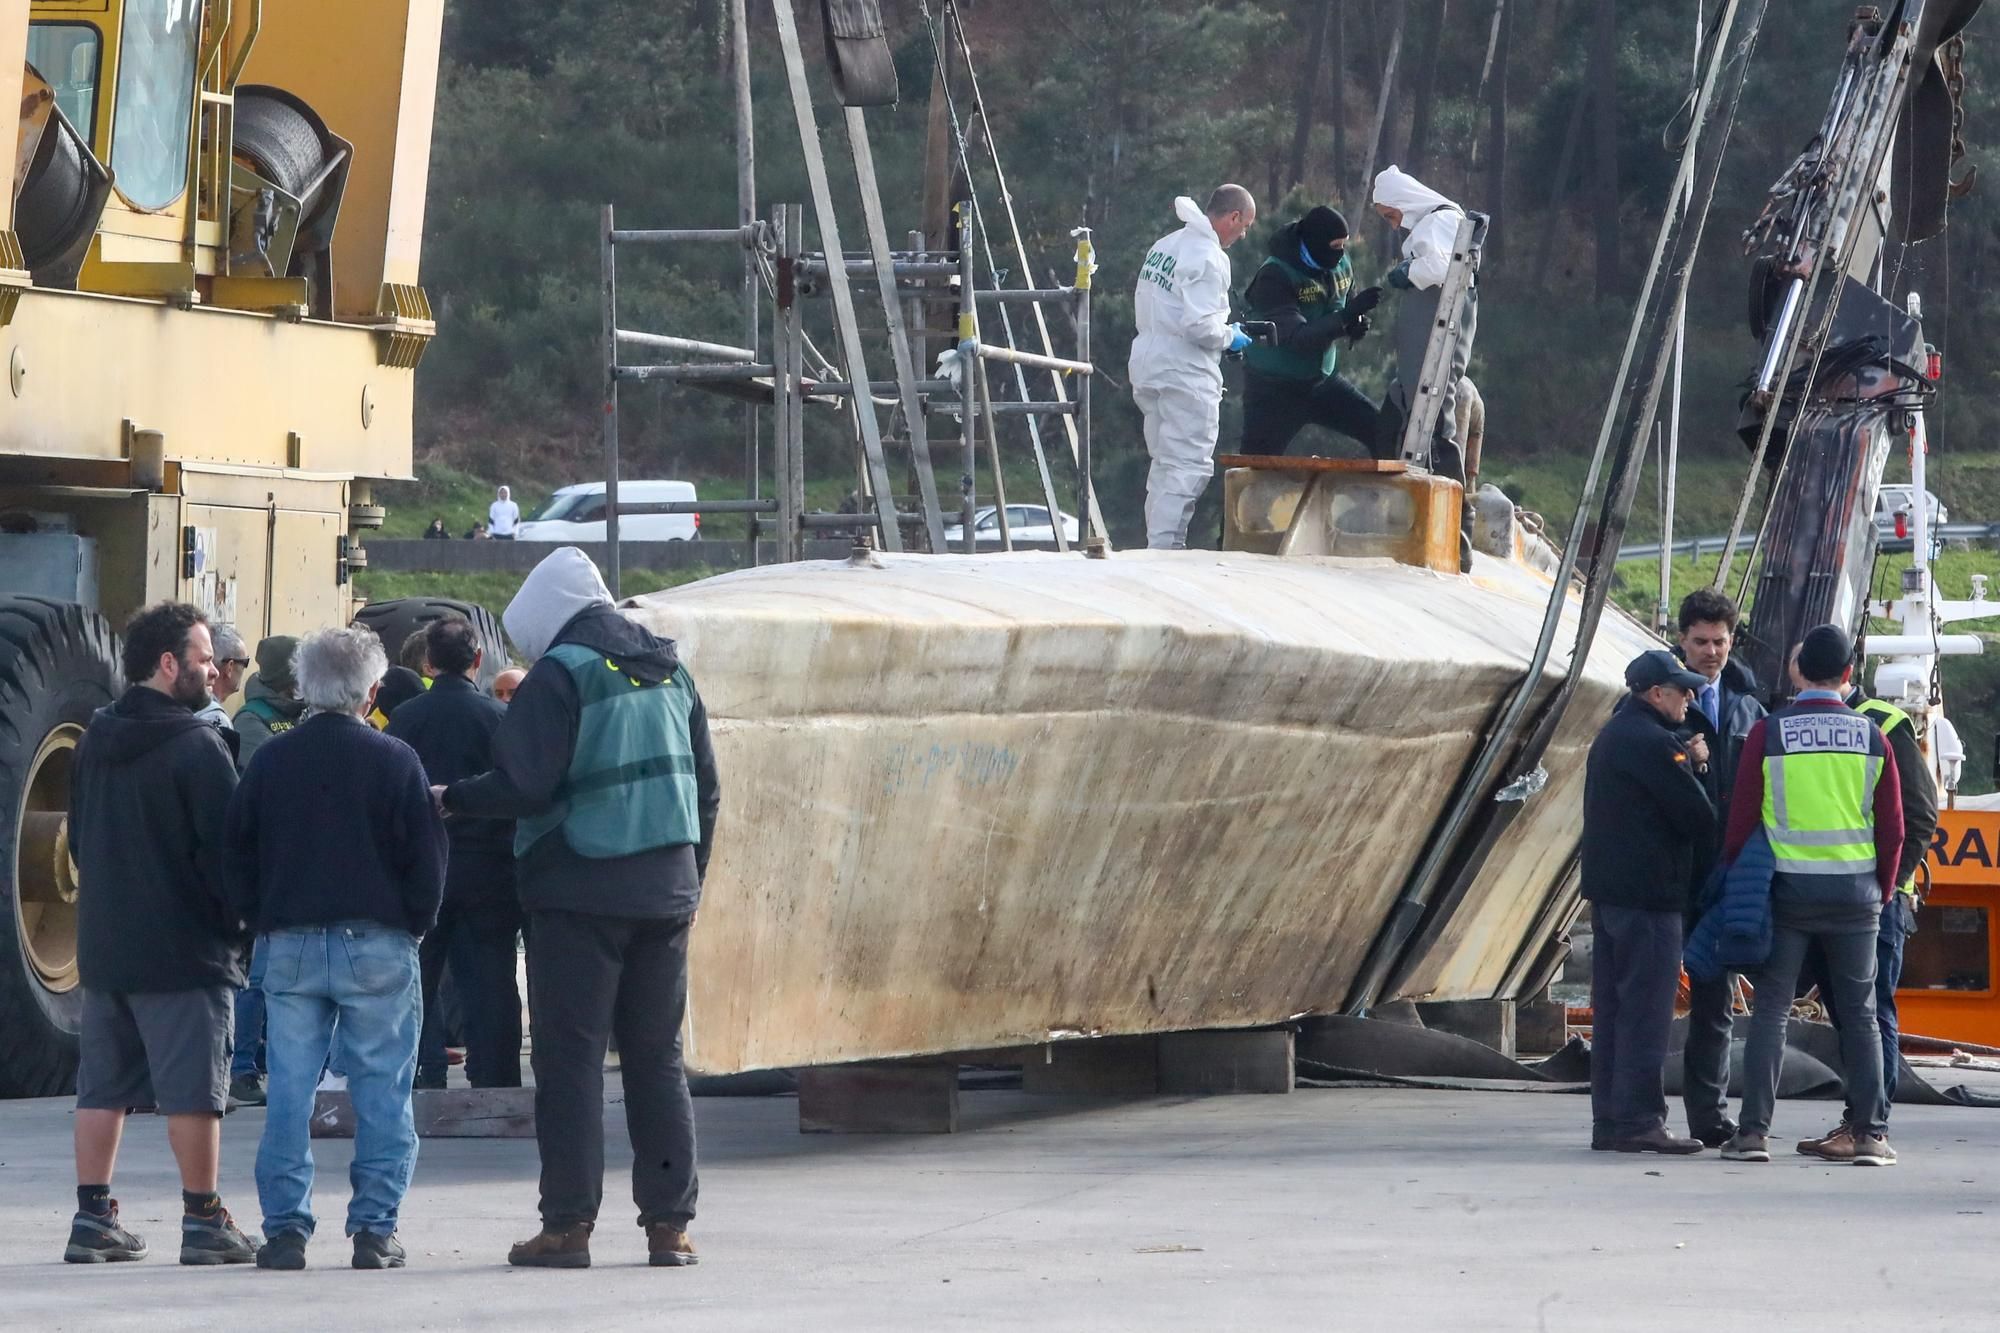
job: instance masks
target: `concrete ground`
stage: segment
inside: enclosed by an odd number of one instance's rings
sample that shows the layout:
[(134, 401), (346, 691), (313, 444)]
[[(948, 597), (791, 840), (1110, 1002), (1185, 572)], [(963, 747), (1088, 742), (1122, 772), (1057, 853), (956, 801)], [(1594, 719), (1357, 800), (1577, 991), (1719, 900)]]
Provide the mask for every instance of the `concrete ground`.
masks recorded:
[[(704, 1196), (693, 1236), (704, 1257), (693, 1270), (651, 1270), (622, 1196), (627, 1154), (616, 1153), (591, 1271), (514, 1271), (503, 1263), (507, 1245), (533, 1231), (536, 1166), (532, 1141), (426, 1141), (402, 1226), (412, 1263), (405, 1272), (354, 1273), (339, 1228), (349, 1144), (319, 1143), (325, 1224), (303, 1275), (176, 1266), (177, 1186), (158, 1121), (134, 1121), (115, 1188), (127, 1221), (154, 1244), (153, 1257), (132, 1266), (72, 1267), (58, 1262), (73, 1201), (67, 1102), (0, 1103), (0, 1328), (9, 1329), (913, 1329), (1016, 1326), (1044, 1329), (1685, 1330), (1705, 1324), (1768, 1329), (1970, 1329), (2000, 1320), (1992, 1257), (2000, 1245), (2000, 1112), (1900, 1107), (1895, 1118), (1901, 1165), (1889, 1170), (1825, 1166), (1791, 1155), (1767, 1167), (1588, 1153), (1586, 1103), (1574, 1096), (1352, 1089), (1265, 1096), (1096, 1103), (1007, 1092), (966, 1093), (963, 1133), (945, 1138), (800, 1137), (791, 1098), (700, 1100)], [(224, 1194), (241, 1219), (255, 1224), (251, 1167), (262, 1111), (242, 1111), (226, 1121)], [(1783, 1102), (1777, 1132), (1789, 1137), (1824, 1128), (1830, 1104)], [(621, 1110), (606, 1107), (612, 1143), (622, 1143)]]

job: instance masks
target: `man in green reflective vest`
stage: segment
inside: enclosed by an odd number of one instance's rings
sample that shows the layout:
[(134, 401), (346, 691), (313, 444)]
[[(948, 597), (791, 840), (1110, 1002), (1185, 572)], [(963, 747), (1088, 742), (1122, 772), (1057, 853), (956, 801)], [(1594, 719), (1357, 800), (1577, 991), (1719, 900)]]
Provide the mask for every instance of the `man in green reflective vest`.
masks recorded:
[[(1893, 1102), (1900, 1070), (1900, 1039), (1896, 991), (1899, 984), (1906, 940), (1917, 932), (1917, 871), (1937, 826), (1937, 796), (1930, 765), (1909, 714), (1893, 704), (1869, 697), (1857, 685), (1847, 696), (1848, 705), (1877, 724), (1894, 754), (1906, 836), (1896, 872), (1897, 890), (1882, 911), (1876, 947), (1875, 1006), (1883, 1053), (1885, 1117)], [(1815, 954), (1808, 959), (1806, 975), (1819, 984), (1831, 1021), (1838, 1027), (1845, 1021), (1826, 980), (1824, 959)], [(1845, 1120), (1829, 1135), (1799, 1141), (1797, 1152), (1822, 1157), (1829, 1149), (1838, 1155), (1843, 1136), (1852, 1133)]]
[(1790, 675), (1798, 691), (1794, 703), (1759, 721), (1745, 740), (1732, 795), (1724, 856), (1733, 861), (1761, 825), (1776, 863), (1772, 883), (1772, 943), (1767, 961), (1753, 976), (1756, 999), (1744, 1064), (1743, 1096), (1738, 1132), (1721, 1151), (1728, 1161), (1769, 1162), (1768, 1139), (1795, 987), (1809, 946), (1816, 944), (1825, 954), (1829, 998), (1848, 1019), (1840, 1033), (1849, 1128), (1820, 1142), (1819, 1157), (1862, 1165), (1892, 1165), (1896, 1156), (1887, 1141), (1882, 1057), (1875, 1012), (1876, 947), (1883, 905), (1892, 897), (1905, 842), (1897, 760), (1878, 726), (1843, 702), (1852, 680), (1853, 642), (1837, 625), (1820, 625), (1793, 652)]
[(1369, 313), (1382, 298), (1379, 287), (1355, 293), (1351, 264), (1347, 256), (1348, 224), (1336, 210), (1321, 205), (1272, 234), (1267, 255), (1246, 290), (1247, 319), (1272, 323), (1274, 340), (1255, 344), (1245, 351), (1243, 453), (1279, 456), (1302, 428), (1314, 424), (1350, 436), (1372, 451), (1378, 446), (1378, 409), (1366, 395), (1335, 373), (1339, 339), (1355, 342), (1370, 329)]
[(543, 1231), (510, 1251), (510, 1264), (535, 1267), (588, 1268), (589, 1243), (603, 1193), (603, 1062), (611, 1035), (618, 1040), (634, 1163), (633, 1190), (654, 1266), (684, 1266), (696, 1260), (685, 1233), (696, 1205), (695, 1134), (680, 1044), (687, 997), (687, 952), (720, 800), (703, 702), (671, 641), (657, 638), (618, 611), (594, 565), (578, 549), (565, 546), (537, 565), (502, 618), (507, 634), (531, 667), (492, 738), (493, 771), (438, 789), (447, 815), (514, 820), (519, 893), (526, 911)]

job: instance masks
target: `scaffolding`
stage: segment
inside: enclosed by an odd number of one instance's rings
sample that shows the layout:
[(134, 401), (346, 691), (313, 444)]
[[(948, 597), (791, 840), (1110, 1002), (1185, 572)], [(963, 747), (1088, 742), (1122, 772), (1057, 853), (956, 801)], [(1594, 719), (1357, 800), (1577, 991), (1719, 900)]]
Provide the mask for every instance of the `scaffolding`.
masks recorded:
[[(1091, 483), (1091, 291), (1095, 260), (1090, 233), (1078, 228), (1073, 282), (1037, 288), (991, 132), (981, 134), (1023, 287), (1005, 285), (973, 182), (972, 146), (952, 95), (953, 56), (962, 64), (976, 122), (987, 123), (965, 34), (951, 0), (936, 14), (925, 8), (957, 166), (968, 185), (942, 249), (928, 248), (920, 230), (892, 250), (862, 102), (894, 102), (864, 89), (840, 64), (842, 53), (866, 48), (870, 22), (877, 41), (882, 30), (875, 0), (827, 0), (829, 31), (862, 36), (831, 51), (858, 195), (865, 249), (845, 249), (791, 0), (771, 0), (789, 95), (804, 157), (819, 250), (807, 250), (804, 205), (779, 204), (758, 215), (745, 0), (731, 0), (739, 214), (733, 228), (621, 229), (608, 203), (601, 215), (603, 426), (608, 583), (619, 592), (620, 385), (661, 382), (742, 400), (745, 498), (650, 505), (649, 512), (747, 515), (749, 564), (758, 562), (760, 535), (770, 530), (782, 561), (801, 560), (813, 532), (860, 530), (884, 551), (947, 550), (946, 514), (938, 486), (932, 430), (944, 422), (956, 436), (958, 549), (977, 551), (979, 452), (986, 450), (1001, 550), (1014, 550), (1002, 471), (999, 419), (1025, 417), (1038, 484), (1058, 552), (1072, 549), (1044, 444), (1042, 418), (1060, 420), (1076, 473), (1074, 504), (1086, 553), (1104, 554), (1104, 528)], [(620, 247), (733, 246), (742, 251), (740, 342), (727, 343), (621, 327), (616, 264)], [(807, 512), (805, 417), (813, 407), (845, 409), (854, 432), (861, 513)], [(804, 305), (829, 301), (836, 343), (830, 358), (804, 332)], [(906, 445), (917, 493), (900, 497), (889, 476), (889, 446)], [(1066, 309), (1075, 330), (1073, 356), (1057, 356), (1045, 310)], [(882, 327), (863, 331), (854, 287), (871, 279)], [(1011, 367), (1016, 397), (996, 400), (987, 368), (993, 361)], [(1039, 350), (1019, 346), (1011, 313), (1019, 305), (1030, 311)], [(766, 407), (775, 495), (761, 494)], [(625, 351), (666, 353), (674, 359), (636, 365), (623, 359)], [(868, 366), (886, 350), (894, 378), (873, 379)], [(955, 310), (950, 327), (930, 327), (926, 307)], [(992, 342), (981, 334), (988, 311), (1001, 336)], [(881, 334), (885, 348), (864, 343), (864, 332)], [(988, 280), (982, 286), (976, 259), (983, 252)], [(948, 344), (940, 357), (928, 355), (933, 340)], [(1047, 375), (1046, 397), (1030, 392)]]

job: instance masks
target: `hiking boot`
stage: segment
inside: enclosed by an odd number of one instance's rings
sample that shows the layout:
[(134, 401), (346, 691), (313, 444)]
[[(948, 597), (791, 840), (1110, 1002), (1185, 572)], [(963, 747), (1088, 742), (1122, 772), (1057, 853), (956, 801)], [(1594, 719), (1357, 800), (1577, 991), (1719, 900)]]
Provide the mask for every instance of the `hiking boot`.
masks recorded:
[(1739, 1129), (1722, 1148), (1720, 1155), (1724, 1160), (1737, 1162), (1768, 1163), (1771, 1159), (1767, 1136)]
[(117, 1200), (111, 1200), (108, 1214), (102, 1216), (79, 1210), (75, 1215), (63, 1258), (67, 1263), (95, 1263), (135, 1261), (146, 1257), (149, 1248), (141, 1238), (123, 1228), (119, 1222)]
[(227, 1096), (241, 1106), (266, 1106), (267, 1096), (265, 1082), (262, 1076), (253, 1073), (232, 1078)]
[(545, 1227), (537, 1236), (511, 1247), (508, 1258), (509, 1264), (515, 1266), (561, 1268), (586, 1268), (590, 1266), (589, 1240), (594, 1224), (586, 1222), (555, 1229)]
[(1738, 1127), (1733, 1121), (1725, 1119), (1697, 1130), (1690, 1126), (1690, 1134), (1708, 1149), (1718, 1149), (1724, 1146), (1736, 1135)]
[(667, 1223), (656, 1223), (646, 1227), (649, 1252), (649, 1265), (654, 1266), (690, 1266), (698, 1263), (698, 1257), (683, 1228)]
[[(1852, 1132), (1845, 1118), (1825, 1136), (1799, 1140), (1796, 1145), (1796, 1150), (1799, 1154), (1811, 1156), (1824, 1156), (1822, 1149), (1840, 1139), (1851, 1139)], [(1845, 1156), (1833, 1160), (1846, 1160)]]
[(1656, 1153), (1666, 1155), (1691, 1155), (1703, 1152), (1703, 1145), (1699, 1140), (1679, 1137), (1671, 1134), (1662, 1126), (1656, 1126), (1642, 1133), (1613, 1139), (1612, 1150), (1623, 1153)]
[(259, 1248), (256, 1241), (239, 1230), (226, 1208), (220, 1208), (211, 1216), (183, 1215), (180, 1264), (196, 1266), (252, 1263), (257, 1257)]
[(389, 1236), (362, 1230), (353, 1236), (352, 1268), (362, 1270), (373, 1270), (403, 1268), (406, 1264), (407, 1252), (392, 1232)]
[(1858, 1166), (1893, 1166), (1896, 1162), (1896, 1153), (1888, 1144), (1885, 1135), (1865, 1135), (1856, 1140), (1851, 1162)]
[(306, 1236), (300, 1232), (288, 1230), (270, 1235), (257, 1253), (256, 1264), (261, 1269), (285, 1271), (299, 1271), (306, 1267)]

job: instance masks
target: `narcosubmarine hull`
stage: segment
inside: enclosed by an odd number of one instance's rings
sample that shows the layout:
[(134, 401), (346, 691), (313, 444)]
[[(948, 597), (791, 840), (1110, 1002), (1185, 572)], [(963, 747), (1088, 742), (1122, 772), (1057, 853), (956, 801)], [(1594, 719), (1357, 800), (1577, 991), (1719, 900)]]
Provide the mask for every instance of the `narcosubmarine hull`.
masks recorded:
[[(1127, 553), (1105, 561), (1049, 554), (887, 556), (781, 565), (720, 576), (632, 602), (635, 618), (679, 643), (704, 699), (726, 795), (692, 956), (688, 1062), (713, 1073), (1010, 1047), (1071, 1037), (1253, 1026), (1341, 1008), (1451, 792), (1505, 696), (1524, 676), (1551, 584), (1521, 562), (1483, 561), (1472, 578), (1375, 559), (1285, 558), (1235, 552)], [(1573, 913), (1585, 751), (1622, 692), (1622, 664), (1657, 641), (1627, 617), (1607, 611), (1578, 689), (1543, 763), (1550, 779), (1502, 835), (1450, 917), (1392, 977), (1395, 994), (1424, 1000), (1510, 997), (1546, 979), (1553, 939)], [(1560, 649), (1540, 689), (1553, 692), (1566, 668)]]

